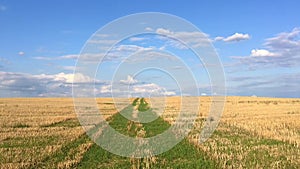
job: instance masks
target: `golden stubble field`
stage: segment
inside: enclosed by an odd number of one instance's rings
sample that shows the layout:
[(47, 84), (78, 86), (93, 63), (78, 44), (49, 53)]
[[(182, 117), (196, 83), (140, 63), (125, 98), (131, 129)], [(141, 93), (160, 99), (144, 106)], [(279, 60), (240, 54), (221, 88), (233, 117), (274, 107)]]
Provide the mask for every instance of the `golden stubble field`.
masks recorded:
[[(194, 135), (192, 131), (189, 137), (191, 142), (204, 151), (213, 159), (217, 160), (221, 168), (294, 168), (298, 168), (300, 164), (300, 99), (272, 98), (242, 97), (236, 97), (232, 96), (226, 98), (223, 114), (218, 127), (211, 138), (207, 140), (204, 144), (197, 145), (198, 132)], [(205, 118), (211, 106), (211, 98), (207, 97), (200, 97), (200, 104), (199, 119)], [(166, 113), (164, 116), (168, 122), (173, 123), (175, 119), (173, 113)], [(169, 98), (167, 105), (179, 105), (178, 98)], [(202, 125), (196, 124), (196, 131), (201, 131)], [(172, 112), (172, 106), (165, 112)]]
[[(249, 97), (227, 97), (222, 118), (217, 129), (212, 136), (203, 144), (198, 145), (196, 139), (211, 105), (211, 97), (201, 97), (199, 115), (194, 129), (189, 136), (190, 143), (202, 151), (221, 168), (297, 168), (300, 164), (300, 99), (263, 98)], [(55, 155), (58, 160), (46, 166), (49, 168), (72, 168), (81, 162), (85, 153), (89, 150), (93, 143), (91, 140), (80, 141), (81, 137), (85, 134), (77, 119), (72, 98), (4, 98), (0, 100), (0, 168), (34, 168), (37, 166), (41, 166)], [(178, 114), (180, 99), (179, 97), (170, 97), (165, 100), (166, 105), (162, 116), (164, 120), (171, 124), (175, 121)], [(101, 113), (107, 118), (117, 112), (112, 99), (106, 98), (96, 99)], [(64, 146), (71, 142), (76, 142), (76, 146), (70, 148), (66, 152)]]

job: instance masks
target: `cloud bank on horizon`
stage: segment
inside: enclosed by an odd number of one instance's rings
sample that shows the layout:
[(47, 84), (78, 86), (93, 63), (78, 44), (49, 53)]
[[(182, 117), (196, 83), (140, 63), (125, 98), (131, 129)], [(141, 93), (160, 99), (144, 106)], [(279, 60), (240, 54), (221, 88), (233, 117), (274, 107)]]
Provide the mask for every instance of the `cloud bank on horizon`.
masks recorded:
[[(187, 51), (187, 47), (176, 41), (160, 37), (154, 37), (140, 35), (131, 37), (115, 46), (103, 61), (103, 65), (106, 71), (99, 70), (98, 74), (92, 77), (77, 73), (75, 80), (73, 74), (80, 51), (85, 42), (97, 29), (113, 19), (129, 14), (125, 9), (137, 8), (139, 12), (155, 9), (154, 7), (143, 7), (135, 3), (117, 2), (125, 6), (123, 10), (118, 11), (112, 7), (108, 9), (83, 4), (83, 8), (96, 12), (103, 17), (97, 21), (98, 15), (68, 13), (66, 4), (58, 7), (57, 16), (48, 11), (39, 3), (32, 7), (41, 16), (36, 16), (34, 10), (21, 9), (21, 5), (29, 7), (30, 3), (11, 1), (0, 5), (0, 22), (2, 26), (0, 45), (3, 47), (0, 52), (0, 97), (72, 97), (72, 85), (90, 84), (95, 85), (95, 94), (99, 97), (111, 96), (112, 86), (111, 77), (115, 71), (111, 68), (116, 64), (116, 60), (124, 60), (124, 53), (133, 52), (141, 53), (148, 52), (147, 56), (142, 58), (134, 57), (127, 60), (135, 64), (145, 61), (159, 61), (163, 58), (172, 62), (172, 57), (166, 54), (152, 51), (162, 51), (172, 49), (170, 52), (179, 54), (182, 61), (195, 73), (199, 95), (215, 95), (210, 90), (209, 78), (205, 73), (205, 66), (215, 66), (213, 65), (204, 65), (192, 59)], [(215, 14), (211, 16), (207, 15), (199, 21), (196, 16), (189, 16), (190, 12), (200, 8), (197, 2), (186, 4), (190, 10), (180, 12), (174, 8), (168, 7), (167, 3), (162, 2), (161, 12), (171, 12), (190, 21), (204, 31), (204, 35), (195, 32), (170, 30), (163, 28), (144, 27), (146, 31), (152, 31), (162, 35), (172, 35), (176, 37), (182, 37), (193, 44), (193, 47), (198, 47), (208, 42), (214, 45), (224, 66), (227, 82), (227, 91), (228, 95), (279, 97), (300, 97), (300, 24), (292, 18), (300, 15), (300, 11), (295, 6), (296, 1), (283, 4), (278, 2), (274, 3), (274, 7), (279, 6), (283, 9), (287, 9), (283, 15), (270, 11), (260, 18), (258, 15), (245, 11), (233, 11), (222, 16)], [(158, 73), (150, 73), (147, 78), (134, 77), (131, 73), (124, 71), (123, 79), (117, 79), (118, 84), (130, 86), (133, 96), (157, 94), (167, 96), (172, 96), (180, 94), (180, 90), (162, 75)], [(101, 36), (99, 40), (89, 41), (100, 47), (109, 49), (113, 41), (101, 41)], [(89, 62), (97, 62), (104, 54), (99, 54), (87, 54), (82, 57)], [(195, 95), (193, 91), (189, 91), (189, 82), (182, 86), (187, 93), (183, 95)], [(179, 74), (182, 69), (182, 65), (171, 65), (173, 70)], [(234, 4), (223, 4), (238, 10), (242, 4), (236, 3)], [(78, 10), (83, 3), (77, 2), (70, 6)], [(253, 10), (259, 1), (254, 1), (248, 6)], [(222, 24), (210, 23), (217, 17)], [(202, 7), (206, 11), (198, 12), (201, 16), (210, 11)], [(114, 2), (92, 2), (101, 5)], [(17, 23), (12, 22), (17, 16), (21, 17)], [(53, 6), (56, 2), (46, 2), (49, 6)], [(100, 35), (114, 39), (114, 35)], [(256, 9), (258, 13), (267, 12), (260, 9)], [(246, 19), (256, 25), (252, 25), (242, 19)], [(217, 6), (221, 13), (224, 9)], [(236, 24), (231, 23), (234, 17)], [(208, 6), (217, 4), (210, 2)], [(174, 6), (180, 6), (183, 4), (179, 3)], [(83, 23), (77, 25), (78, 20)], [(236, 17), (241, 17), (240, 21)]]

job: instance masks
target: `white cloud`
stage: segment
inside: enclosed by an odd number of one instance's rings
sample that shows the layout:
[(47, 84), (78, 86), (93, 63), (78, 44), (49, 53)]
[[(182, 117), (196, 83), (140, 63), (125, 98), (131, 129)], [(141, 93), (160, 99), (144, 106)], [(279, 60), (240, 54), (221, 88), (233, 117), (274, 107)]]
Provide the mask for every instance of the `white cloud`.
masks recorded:
[[(57, 74), (40, 74), (36, 75), (21, 73), (6, 72), (0, 71), (0, 91), (1, 97), (64, 97), (68, 97), (72, 96), (72, 85), (75, 85), (77, 87), (83, 86), (83, 91), (85, 85), (95, 85), (95, 91), (96, 96), (111, 96), (112, 92), (112, 86), (110, 83), (101, 81), (81, 74), (70, 74), (61, 72)], [(114, 86), (114, 96), (126, 96), (123, 94), (130, 93), (134, 96), (169, 96), (177, 94), (172, 91), (167, 91), (165, 88), (153, 83), (137, 83), (139, 82), (130, 76), (122, 82), (127, 83), (131, 82), (134, 83), (130, 87), (122, 85), (118, 85)]]
[(101, 58), (103, 62), (104, 61), (112, 61), (117, 60), (119, 61), (129, 55), (139, 52), (146, 51), (150, 51), (156, 49), (153, 47), (144, 47), (136, 45), (117, 45), (110, 50), (109, 53), (100, 53), (102, 52), (96, 53), (92, 53), (72, 54), (66, 55), (51, 57), (47, 57), (43, 56), (33, 57), (33, 59), (40, 60), (44, 60), (49, 61), (56, 60), (75, 59), (80, 59), (80, 61), (91, 62), (99, 62)]
[(70, 73), (72, 74), (67, 74), (62, 72), (62, 73), (57, 74), (53, 75), (52, 75), (54, 80), (61, 81), (63, 81), (67, 83), (93, 83), (94, 81), (94, 79), (88, 76), (86, 76), (80, 73), (74, 74)]
[(300, 49), (300, 41), (299, 37), (300, 33), (300, 26), (299, 28), (295, 28), (290, 32), (284, 32), (280, 33), (276, 36), (271, 38), (266, 39), (266, 41), (264, 44), (265, 46), (271, 50), (279, 51), (283, 51), (292, 52), (293, 55), (295, 51), (296, 52), (299, 53)]
[(144, 47), (136, 45), (119, 45), (115, 47), (112, 50), (112, 52), (116, 51), (127, 52), (136, 52), (145, 51), (149, 51), (154, 49), (154, 47)]
[(145, 97), (154, 96), (169, 96), (176, 95), (176, 93), (172, 91), (167, 91), (166, 88), (165, 88), (153, 83), (149, 83), (145, 84), (141, 84), (133, 85), (132, 88), (132, 95), (135, 96)]
[(214, 40), (216, 41), (220, 41), (224, 39), (224, 37), (218, 36), (217, 37), (216, 36)]
[(120, 83), (129, 85), (130, 83), (131, 85), (137, 83), (138, 81), (132, 77), (133, 76), (128, 75), (126, 80), (120, 80)]
[(156, 31), (156, 33), (166, 35), (174, 34), (175, 33), (170, 31), (170, 30), (162, 28), (158, 28)]
[[(34, 97), (43, 96), (52, 97), (68, 96), (69, 98), (72, 94), (72, 82), (76, 85), (83, 84), (94, 84), (94, 79), (89, 77), (82, 74), (76, 74), (76, 76), (72, 74), (61, 73), (55, 74), (41, 74), (35, 75), (22, 73), (4, 72), (0, 72), (0, 93), (4, 92), (3, 97)], [(95, 80), (96, 85), (101, 85), (106, 83), (100, 82), (99, 80)]]
[(153, 83), (149, 83), (151, 84), (142, 84), (133, 86), (133, 91), (137, 93), (143, 93), (147, 92), (151, 93), (159, 90), (160, 88), (159, 86)]
[(33, 59), (40, 60), (48, 60), (48, 61), (52, 60), (56, 60), (71, 59), (76, 59), (80, 56), (77, 54), (72, 54), (68, 55), (64, 55), (55, 57), (47, 57), (43, 56), (33, 57)]
[(162, 46), (158, 49), (164, 51), (166, 48), (166, 46)]
[(142, 37), (131, 37), (129, 40), (133, 42), (140, 41), (142, 41), (146, 39)]
[(145, 31), (153, 31), (153, 29), (149, 27), (147, 27), (146, 26)]
[[(99, 62), (101, 58), (102, 60), (103, 61), (120, 61), (130, 55), (132, 55), (135, 53), (146, 51), (150, 51), (154, 49), (154, 47), (144, 47), (136, 45), (119, 45), (114, 47), (108, 52), (110, 53), (84, 53), (78, 56), (79, 59), (79, 56), (81, 61), (94, 62)], [(60, 58), (62, 58), (61, 56)]]
[[(187, 46), (185, 45), (189, 45), (194, 48), (201, 47), (209, 45), (212, 41), (209, 37), (209, 35), (207, 34), (195, 31), (196, 32), (183, 32), (185, 31), (178, 32), (174, 32), (167, 29), (162, 28), (158, 28), (157, 30), (156, 28), (156, 33), (163, 35), (169, 36), (173, 38), (175, 38), (168, 43), (175, 47), (176, 47), (180, 49), (187, 49)], [(187, 44), (182, 44), (179, 40), (180, 40)], [(168, 39), (167, 37), (166, 40)]]
[(56, 59), (49, 57), (37, 56), (39, 57), (33, 57), (33, 59), (40, 60), (56, 60)]
[(106, 96), (125, 97), (146, 97), (165, 96), (172, 96), (177, 94), (173, 91), (169, 91), (165, 88), (157, 84), (153, 83), (140, 82), (129, 75), (126, 80), (120, 80), (119, 82), (111, 84), (101, 86), (99, 90), (98, 89), (98, 93)]
[(142, 63), (146, 63), (150, 61), (156, 60), (160, 60), (161, 63), (168, 61), (166, 62), (169, 62), (165, 64), (171, 64), (170, 61), (177, 61), (174, 56), (171, 55), (167, 53), (165, 53), (161, 51), (157, 51), (153, 50), (155, 51), (142, 51), (138, 54), (140, 55), (131, 55), (131, 57), (127, 58), (126, 58), (125, 62), (134, 63), (138, 63), (136, 62)]
[[(167, 91), (166, 88), (160, 86), (154, 83), (150, 83), (140, 82), (132, 77), (133, 76), (128, 75), (126, 80), (120, 80), (120, 83), (123, 84), (130, 85), (128, 89), (128, 86), (126, 86), (126, 88), (132, 97), (139, 97), (158, 96), (169, 96), (176, 95), (176, 93), (172, 91)], [(107, 91), (111, 90), (111, 86), (108, 86), (103, 88), (102, 87), (101, 91)], [(125, 92), (122, 90), (118, 90), (123, 92)]]
[(21, 51), (17, 53), (19, 54), (18, 55), (22, 56), (25, 55), (25, 52)]
[(267, 50), (263, 49), (254, 49), (250, 51), (252, 52), (251, 53), (250, 56), (253, 57), (270, 57), (277, 56), (277, 54), (275, 53), (273, 53)]
[(227, 37), (221, 37), (219, 36), (214, 39), (217, 41), (223, 40), (225, 42), (232, 42), (237, 41), (235, 42), (239, 41), (246, 40), (250, 39), (250, 35), (248, 34), (238, 33), (236, 33), (232, 35)]
[(80, 56), (77, 54), (69, 54), (71, 55), (66, 55), (60, 56), (57, 58), (62, 59), (76, 59)]
[[(40, 60), (48, 61), (61, 60), (69, 60), (67, 59), (75, 60), (79, 58), (80, 58), (81, 61), (90, 62), (99, 62), (101, 58), (104, 59), (101, 61), (110, 61), (122, 57), (122, 53), (117, 53), (116, 51), (112, 51), (112, 52), (106, 55), (103, 53), (84, 53), (80, 55), (81, 54), (72, 54), (59, 56), (53, 57), (45, 57), (43, 56), (33, 57), (33, 59)], [(134, 50), (132, 49), (127, 49), (130, 50)], [(105, 58), (102, 57), (104, 57), (105, 55)]]
[(111, 93), (112, 86), (110, 85), (103, 85), (105, 86), (101, 86), (99, 93), (100, 94), (107, 94)]
[(141, 52), (154, 50), (154, 47), (144, 47), (136, 45), (119, 45), (114, 47), (108, 52), (110, 53), (84, 53), (80, 55), (80, 59), (81, 61), (90, 62), (99, 62), (101, 58), (102, 60), (101, 59), (102, 62), (109, 61), (120, 61), (125, 58), (136, 53)]
[(231, 57), (240, 61), (240, 63), (245, 64), (252, 69), (253, 69), (262, 65), (271, 67), (296, 67), (300, 66), (300, 28), (295, 28), (290, 32), (284, 32), (280, 33), (273, 37), (266, 39), (264, 44), (263, 45), (265, 49), (256, 49), (252, 50), (250, 55), (249, 56), (239, 57)]
[(109, 45), (110, 46), (117, 42), (118, 42), (118, 40), (108, 39), (92, 39), (87, 42), (88, 43), (94, 44)]

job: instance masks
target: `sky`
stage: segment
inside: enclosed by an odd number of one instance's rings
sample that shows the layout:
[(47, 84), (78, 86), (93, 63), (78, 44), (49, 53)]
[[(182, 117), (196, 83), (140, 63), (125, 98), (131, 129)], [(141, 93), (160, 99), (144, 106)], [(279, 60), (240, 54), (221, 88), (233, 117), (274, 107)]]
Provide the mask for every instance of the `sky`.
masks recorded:
[[(212, 86), (210, 78), (222, 78), (219, 74), (209, 75), (203, 64), (194, 54), (177, 41), (166, 38), (166, 36), (182, 37), (192, 43), (209, 43), (218, 55), (223, 67), (226, 81), (226, 95), (245, 96), (276, 97), (300, 97), (300, 9), (300, 1), (295, 0), (285, 1), (261, 1), (255, 0), (242, 2), (237, 0), (219, 1), (215, 0), (199, 1), (193, 1), (131, 0), (125, 1), (107, 0), (97, 1), (47, 0), (43, 1), (31, 0), (24, 1), (10, 0), (0, 0), (0, 97), (72, 97), (72, 84), (81, 87), (87, 84), (94, 84), (93, 92), (97, 97), (116, 96), (144, 96), (201, 95), (216, 95), (220, 93), (211, 91)], [(103, 42), (91, 43), (101, 28), (120, 17), (143, 12), (157, 12), (170, 14), (184, 19), (198, 28), (203, 34), (200, 35), (194, 32), (170, 30), (172, 28), (146, 26), (144, 30), (148, 30), (154, 34), (135, 35), (124, 39), (111, 48), (106, 59), (100, 64), (98, 55), (89, 55), (83, 56), (88, 45), (96, 44), (97, 49), (105, 47)], [(78, 68), (80, 59), (98, 66), (97, 72), (86, 74)], [(121, 31), (132, 29), (127, 27), (119, 27), (117, 32), (111, 29), (110, 38)], [(150, 69), (155, 66), (166, 69)], [(201, 41), (202, 35), (206, 38), (205, 42)], [(151, 22), (145, 18), (145, 23)]]

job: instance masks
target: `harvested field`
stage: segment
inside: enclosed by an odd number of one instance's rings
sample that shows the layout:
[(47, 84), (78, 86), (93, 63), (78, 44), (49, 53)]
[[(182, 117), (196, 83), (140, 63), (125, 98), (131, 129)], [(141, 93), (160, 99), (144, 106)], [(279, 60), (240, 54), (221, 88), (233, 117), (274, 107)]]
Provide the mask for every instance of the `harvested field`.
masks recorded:
[[(16, 98), (0, 99), (0, 168), (135, 168), (145, 168), (149, 167), (154, 168), (273, 168), (298, 168), (300, 164), (300, 99), (261, 98), (251, 97), (227, 97), (222, 118), (217, 129), (209, 139), (203, 144), (198, 144), (196, 139), (211, 106), (210, 97), (200, 97), (200, 110), (193, 131), (190, 132), (189, 136), (172, 149), (162, 154), (150, 158), (138, 159), (122, 157), (110, 153), (96, 145), (85, 133), (77, 119), (73, 104), (73, 100), (69, 98)], [(119, 132), (132, 137), (150, 137), (161, 133), (173, 124), (180, 109), (180, 97), (170, 97), (166, 98), (164, 112), (158, 119), (148, 124), (140, 124), (134, 123), (129, 127), (129, 120), (120, 115), (116, 109), (112, 99), (105, 98), (97, 99), (97, 103), (100, 111), (111, 125)], [(151, 100), (145, 99), (145, 103), (133, 105), (134, 109), (142, 112), (150, 108)], [(144, 135), (138, 135), (142, 128), (146, 129)], [(130, 102), (135, 101), (131, 98)]]

